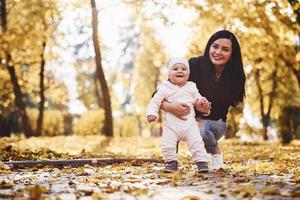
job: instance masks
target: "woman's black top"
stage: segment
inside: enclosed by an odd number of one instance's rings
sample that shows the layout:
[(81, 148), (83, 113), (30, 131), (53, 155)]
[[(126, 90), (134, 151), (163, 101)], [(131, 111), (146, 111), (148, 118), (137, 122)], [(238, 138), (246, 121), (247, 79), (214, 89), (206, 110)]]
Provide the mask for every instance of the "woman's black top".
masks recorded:
[(192, 58), (189, 60), (190, 70), (190, 75), (189, 80), (195, 83), (201, 95), (207, 98), (211, 103), (211, 113), (207, 116), (203, 115), (195, 109), (196, 113), (196, 117), (200, 117), (206, 119), (217, 120), (221, 119), (226, 122), (228, 110), (231, 105), (234, 105), (233, 100), (233, 91), (232, 82), (228, 73), (230, 71), (224, 69), (222, 74), (219, 80), (215, 82), (215, 72), (214, 68), (212, 64), (204, 61), (203, 57), (198, 57), (196, 58)]

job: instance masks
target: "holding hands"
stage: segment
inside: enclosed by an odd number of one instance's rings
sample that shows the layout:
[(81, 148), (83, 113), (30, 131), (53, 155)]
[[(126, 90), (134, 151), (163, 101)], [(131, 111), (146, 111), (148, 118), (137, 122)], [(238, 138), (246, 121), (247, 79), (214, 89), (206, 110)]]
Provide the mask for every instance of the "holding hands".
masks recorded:
[(210, 102), (204, 97), (202, 97), (198, 99), (195, 105), (196, 109), (202, 113), (206, 116), (210, 114), (211, 106), (211, 102)]
[[(187, 120), (185, 116), (190, 113), (190, 108), (187, 104), (183, 103), (174, 102), (172, 103), (168, 103), (167, 101), (163, 101), (162, 104), (162, 109), (166, 111), (170, 112), (179, 118), (183, 120)], [(204, 114), (203, 115), (207, 116), (210, 114), (211, 106), (211, 102), (210, 102), (204, 97), (198, 98), (195, 104), (195, 108), (200, 112)], [(157, 117), (153, 115), (148, 115), (147, 118), (147, 120), (149, 123), (153, 122), (157, 120)]]

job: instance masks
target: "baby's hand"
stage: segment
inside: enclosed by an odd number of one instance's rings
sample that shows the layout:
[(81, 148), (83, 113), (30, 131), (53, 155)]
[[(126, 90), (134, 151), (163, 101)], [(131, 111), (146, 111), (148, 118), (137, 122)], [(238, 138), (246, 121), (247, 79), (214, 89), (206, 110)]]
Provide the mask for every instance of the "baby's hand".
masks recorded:
[(210, 102), (204, 97), (202, 98), (204, 98), (203, 102), (203, 106), (208, 109), (211, 109), (211, 102)]
[(148, 115), (147, 117), (147, 121), (150, 123), (156, 121), (157, 117), (153, 115)]
[(208, 104), (210, 102), (204, 97), (202, 97), (198, 99), (196, 103), (196, 107), (202, 107)]
[(195, 104), (197, 110), (203, 113), (209, 113), (211, 108), (211, 102), (210, 102), (204, 97), (202, 97), (197, 100), (196, 105)]

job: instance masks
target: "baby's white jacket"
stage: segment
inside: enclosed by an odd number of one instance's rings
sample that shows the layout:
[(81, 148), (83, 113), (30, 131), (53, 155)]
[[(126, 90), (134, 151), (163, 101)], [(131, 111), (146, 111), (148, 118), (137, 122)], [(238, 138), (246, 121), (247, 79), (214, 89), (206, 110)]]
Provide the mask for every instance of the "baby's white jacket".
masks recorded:
[(172, 128), (183, 131), (187, 129), (193, 123), (195, 123), (195, 115), (194, 106), (197, 100), (202, 97), (199, 92), (194, 82), (188, 81), (185, 85), (181, 87), (173, 84), (169, 81), (164, 81), (157, 87), (157, 91), (151, 99), (147, 109), (147, 115), (153, 115), (158, 117), (158, 112), (164, 99), (170, 103), (176, 102), (181, 103), (185, 103), (190, 107), (191, 111), (188, 115), (184, 116), (187, 120), (183, 120), (168, 112), (163, 112), (163, 118), (165, 125), (169, 126), (172, 125)]

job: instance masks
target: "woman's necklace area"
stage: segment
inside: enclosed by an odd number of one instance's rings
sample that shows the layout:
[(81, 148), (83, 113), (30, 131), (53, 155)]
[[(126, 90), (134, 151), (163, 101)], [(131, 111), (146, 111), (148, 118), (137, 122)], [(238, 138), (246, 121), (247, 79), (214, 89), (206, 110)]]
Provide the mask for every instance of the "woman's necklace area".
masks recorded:
[(217, 82), (220, 78), (222, 74), (222, 71), (218, 72), (216, 72), (215, 75), (215, 79)]
[(219, 70), (215, 69), (215, 79), (217, 82), (220, 78), (222, 74), (224, 68), (222, 66), (221, 68), (217, 69)]

